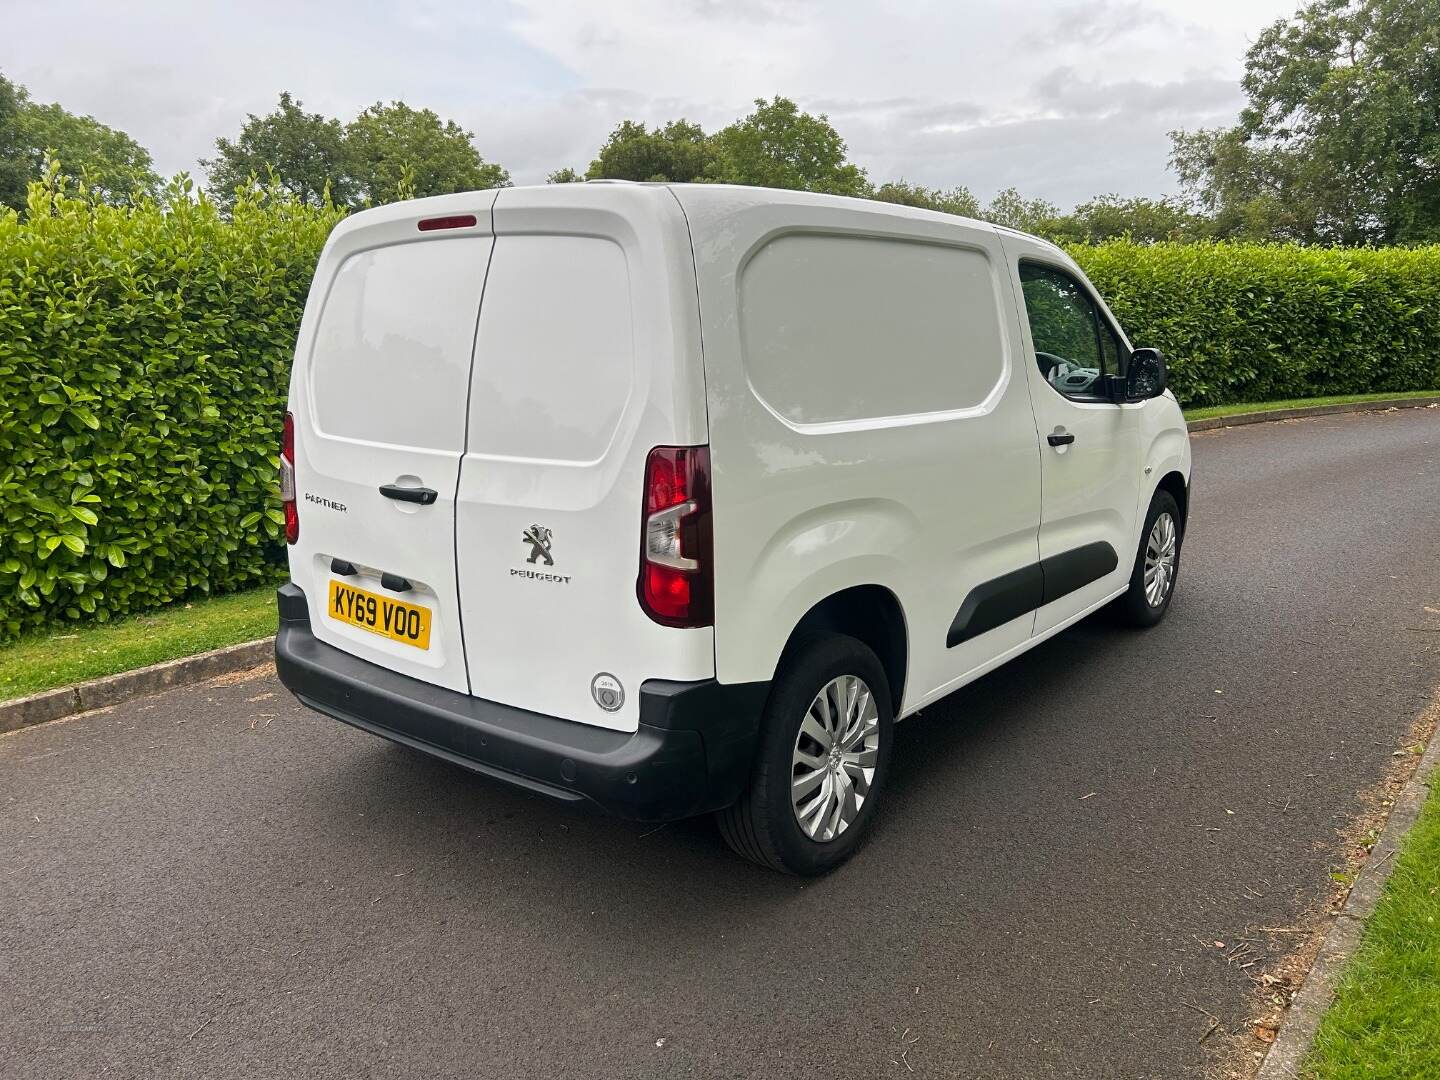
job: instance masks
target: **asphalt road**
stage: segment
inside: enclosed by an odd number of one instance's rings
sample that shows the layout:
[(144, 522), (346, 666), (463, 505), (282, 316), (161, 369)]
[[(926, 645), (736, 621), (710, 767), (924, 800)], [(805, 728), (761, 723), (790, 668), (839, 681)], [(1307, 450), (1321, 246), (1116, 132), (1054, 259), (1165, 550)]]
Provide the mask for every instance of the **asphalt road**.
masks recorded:
[[(139, 1077), (1188, 1077), (1213, 1067), (1255, 1006), (1249, 978), (1271, 968), (1292, 939), (1255, 930), (1288, 925), (1327, 897), (1339, 836), (1440, 682), (1440, 634), (1407, 628), (1440, 626), (1440, 409), (1261, 425), (1196, 436), (1194, 513), (1173, 610), (1160, 629), (1136, 634), (1090, 620), (901, 726), (888, 808), (871, 845), (836, 876), (803, 884), (734, 859), (705, 820), (650, 830), (586, 815), (503, 787), (302, 710), (270, 676), (190, 688), (0, 738), (0, 1077)], [(1246, 972), (1225, 961), (1228, 944), (1248, 934), (1265, 959)]]

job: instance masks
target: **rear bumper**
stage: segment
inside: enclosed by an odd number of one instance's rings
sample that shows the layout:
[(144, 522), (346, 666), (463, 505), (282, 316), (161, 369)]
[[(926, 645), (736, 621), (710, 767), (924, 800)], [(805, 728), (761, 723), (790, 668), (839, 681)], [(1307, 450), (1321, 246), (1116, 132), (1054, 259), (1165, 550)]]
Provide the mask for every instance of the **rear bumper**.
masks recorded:
[(304, 592), (289, 582), (278, 591), (280, 620), (276, 643), (276, 665), (281, 681), (303, 704), (333, 718), (514, 785), (566, 801), (588, 801), (617, 816), (644, 821), (672, 820), (720, 808), (738, 798), (750, 769), (768, 683), (670, 682), (650, 679), (640, 687), (640, 723), (636, 733), (618, 732), (472, 697), (401, 675), (321, 642), (312, 634)]

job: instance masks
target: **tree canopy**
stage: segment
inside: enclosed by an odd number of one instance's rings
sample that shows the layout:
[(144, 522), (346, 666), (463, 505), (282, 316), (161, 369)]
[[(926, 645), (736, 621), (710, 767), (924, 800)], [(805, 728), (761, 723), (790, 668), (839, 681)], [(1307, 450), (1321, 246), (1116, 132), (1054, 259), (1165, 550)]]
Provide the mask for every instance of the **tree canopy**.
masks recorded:
[(713, 159), (713, 150), (701, 127), (682, 118), (651, 130), (642, 122), (626, 120), (614, 129), (587, 170), (586, 178), (685, 183), (702, 180)]
[(873, 196), (876, 200), (974, 218), (981, 217), (981, 206), (978, 199), (965, 187), (957, 186), (949, 190), (933, 189), (902, 180), (885, 182), (875, 190)]
[(359, 198), (376, 204), (402, 197), (417, 197), (509, 186), (510, 174), (499, 165), (486, 162), (474, 146), (473, 135), (451, 120), (444, 121), (430, 109), (415, 110), (399, 100), (370, 106), (344, 128), (351, 177)]
[(858, 196), (868, 195), (871, 189), (864, 170), (847, 160), (847, 145), (824, 114), (814, 115), (800, 111), (795, 102), (778, 96), (769, 101), (755, 99), (755, 111), (712, 136), (715, 159), (707, 171), (707, 178), (726, 183), (745, 184)]
[(1337, 243), (1404, 243), (1440, 240), (1440, 3), (1435, 0), (1315, 0), (1263, 31), (1248, 52), (1242, 86), (1249, 101), (1235, 128), (1175, 133), (1172, 162), (1185, 188), (1203, 210), (1215, 216), (1218, 234)]
[(271, 175), (284, 191), (304, 205), (319, 207), (329, 200), (343, 207), (356, 201), (357, 187), (350, 173), (344, 127), (335, 119), (303, 111), (303, 103), (284, 90), (276, 109), (263, 117), (249, 114), (236, 139), (217, 138), (216, 157), (199, 162), (207, 171), (210, 193), (223, 207), (233, 204), (236, 191), (249, 185), (253, 177), (265, 181)]
[(682, 118), (651, 128), (641, 121), (623, 120), (612, 132), (588, 168), (585, 178), (672, 182), (719, 182), (857, 195), (870, 194), (864, 171), (846, 159), (847, 145), (825, 116), (802, 112), (793, 101), (777, 96), (772, 100), (756, 99), (754, 113), (708, 136), (700, 125)]
[(1114, 239), (1127, 239), (1140, 243), (1199, 239), (1209, 234), (1209, 221), (1189, 211), (1175, 199), (1138, 197), (1124, 198), (1114, 193), (1097, 197), (1079, 205), (1069, 214), (1060, 216), (1044, 227), (1051, 239), (1075, 243), (1100, 243)]
[(29, 174), (25, 150), (25, 139), (21, 131), (20, 120), (23, 101), (20, 89), (0, 74), (0, 206), (20, 207), (24, 205)]
[(250, 114), (236, 139), (217, 139), (215, 158), (200, 162), (207, 170), (211, 195), (228, 207), (237, 189), (246, 186), (252, 177), (265, 181), (272, 173), (281, 188), (306, 205), (319, 206), (328, 198), (336, 206), (351, 208), (409, 198), (510, 185), (509, 173), (501, 166), (485, 161), (473, 144), (473, 135), (451, 120), (443, 120), (431, 109), (414, 109), (403, 102), (375, 103), (348, 124), (303, 109), (303, 102), (282, 91), (277, 108), (263, 117)]
[(94, 117), (72, 114), (57, 104), (41, 104), (31, 101), (26, 89), (0, 76), (0, 204), (23, 208), (28, 182), (42, 178), (51, 158), (58, 160), (60, 177), (82, 182), (88, 198), (114, 204), (124, 204), (157, 192), (160, 184), (149, 152), (127, 134), (98, 122)]

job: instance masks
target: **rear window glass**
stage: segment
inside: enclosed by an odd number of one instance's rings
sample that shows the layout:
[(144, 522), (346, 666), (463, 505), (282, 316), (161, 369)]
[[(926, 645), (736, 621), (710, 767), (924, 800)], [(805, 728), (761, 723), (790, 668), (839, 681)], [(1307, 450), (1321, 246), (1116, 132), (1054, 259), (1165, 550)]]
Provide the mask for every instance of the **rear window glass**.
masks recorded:
[(493, 456), (589, 463), (602, 457), (618, 426), (632, 387), (635, 350), (628, 269), (623, 249), (607, 239), (574, 236), (523, 235), (498, 237), (485, 293), (471, 396), (469, 452)]
[(327, 434), (384, 444), (442, 450), (462, 450), (464, 439), (464, 404), (481, 292), (491, 241), (487, 236), (418, 242), (370, 250), (350, 256), (339, 268), (325, 303), (311, 356), (312, 403), (317, 424)]
[(817, 234), (788, 234), (768, 243), (745, 264), (740, 287), (741, 333), (748, 379), (755, 393), (777, 413), (794, 424), (831, 423), (949, 411), (977, 406), (987, 399), (1003, 375), (1005, 359), (998, 302), (990, 262), (981, 251), (926, 243)]

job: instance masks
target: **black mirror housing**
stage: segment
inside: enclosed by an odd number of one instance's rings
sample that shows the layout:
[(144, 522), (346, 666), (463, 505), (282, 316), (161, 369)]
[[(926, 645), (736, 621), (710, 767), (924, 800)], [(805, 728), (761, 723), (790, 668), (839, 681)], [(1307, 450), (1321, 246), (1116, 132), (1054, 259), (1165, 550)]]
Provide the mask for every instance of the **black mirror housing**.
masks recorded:
[(1160, 350), (1152, 348), (1140, 348), (1132, 352), (1126, 372), (1126, 389), (1128, 399), (1133, 402), (1143, 401), (1160, 396), (1167, 388), (1167, 371), (1165, 358)]

